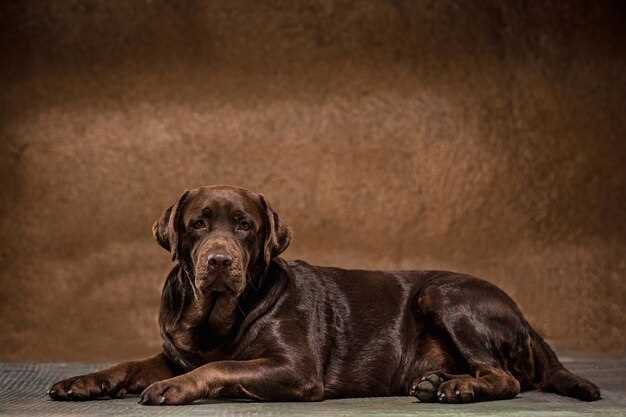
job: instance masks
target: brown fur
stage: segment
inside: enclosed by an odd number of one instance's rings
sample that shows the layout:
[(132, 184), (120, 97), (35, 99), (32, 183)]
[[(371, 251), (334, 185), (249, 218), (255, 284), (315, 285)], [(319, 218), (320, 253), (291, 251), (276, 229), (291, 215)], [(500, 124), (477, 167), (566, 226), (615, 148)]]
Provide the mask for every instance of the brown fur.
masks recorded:
[(544, 340), (531, 328), (513, 301), (501, 290), (487, 282), (467, 275), (442, 271), (365, 271), (313, 266), (302, 261), (286, 262), (279, 257), (291, 241), (291, 232), (263, 196), (240, 188), (218, 186), (186, 191), (171, 208), (167, 208), (152, 230), (158, 242), (171, 253), (174, 265), (164, 285), (160, 317), (163, 353), (144, 361), (128, 362), (99, 372), (58, 382), (49, 390), (52, 398), (60, 400), (81, 400), (141, 392), (141, 404), (185, 404), (201, 398), (229, 397), (271, 401), (314, 401), (329, 398), (399, 395), (413, 395), (424, 401), (455, 403), (513, 398), (523, 389), (539, 388), (585, 400), (599, 400), (600, 392), (594, 384), (566, 370)]

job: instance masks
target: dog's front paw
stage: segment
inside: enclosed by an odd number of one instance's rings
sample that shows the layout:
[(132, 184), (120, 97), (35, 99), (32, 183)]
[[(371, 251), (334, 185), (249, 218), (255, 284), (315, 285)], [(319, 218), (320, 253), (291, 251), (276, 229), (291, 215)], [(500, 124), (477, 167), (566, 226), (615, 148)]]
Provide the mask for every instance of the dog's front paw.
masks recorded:
[(174, 405), (187, 404), (203, 397), (203, 393), (199, 386), (192, 377), (184, 375), (153, 383), (147, 387), (140, 395), (139, 403), (145, 405)]
[(119, 398), (123, 398), (126, 394), (126, 390), (120, 387), (120, 382), (103, 373), (98, 372), (90, 374), (78, 376), (66, 379), (53, 384), (47, 394), (54, 400), (67, 401), (82, 401), (106, 397)]

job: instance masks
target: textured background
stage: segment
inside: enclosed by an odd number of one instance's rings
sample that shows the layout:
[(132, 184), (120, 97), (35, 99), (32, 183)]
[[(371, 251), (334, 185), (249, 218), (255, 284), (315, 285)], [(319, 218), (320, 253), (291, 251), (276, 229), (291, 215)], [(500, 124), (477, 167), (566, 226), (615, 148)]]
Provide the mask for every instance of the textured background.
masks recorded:
[(0, 12), (0, 139), (0, 232), (4, 238), (0, 250), (0, 360), (111, 360), (147, 354), (160, 348), (156, 318), (161, 285), (169, 267), (168, 255), (151, 239), (150, 224), (185, 188), (214, 183), (235, 184), (265, 193), (294, 230), (297, 237), (285, 257), (348, 267), (460, 270), (486, 277), (510, 293), (537, 329), (560, 347), (618, 353), (626, 352), (626, 12), (622, 2), (389, 1), (51, 1), (3, 2)]

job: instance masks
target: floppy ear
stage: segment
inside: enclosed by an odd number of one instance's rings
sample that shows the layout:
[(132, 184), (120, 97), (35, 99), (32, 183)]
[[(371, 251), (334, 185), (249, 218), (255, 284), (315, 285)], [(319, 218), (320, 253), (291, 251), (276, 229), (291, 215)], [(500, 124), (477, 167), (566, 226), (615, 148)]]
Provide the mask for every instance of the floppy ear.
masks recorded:
[(290, 228), (283, 222), (275, 211), (271, 207), (263, 195), (259, 194), (261, 204), (265, 213), (266, 221), (266, 234), (264, 248), (264, 254), (265, 264), (269, 265), (271, 260), (279, 255), (286, 250), (289, 245), (292, 238), (292, 233)]
[(166, 250), (172, 252), (172, 260), (176, 260), (178, 258), (179, 246), (180, 217), (182, 216), (183, 208), (189, 194), (189, 191), (185, 191), (180, 197), (174, 205), (167, 208), (160, 217), (152, 226), (152, 232), (158, 243)]

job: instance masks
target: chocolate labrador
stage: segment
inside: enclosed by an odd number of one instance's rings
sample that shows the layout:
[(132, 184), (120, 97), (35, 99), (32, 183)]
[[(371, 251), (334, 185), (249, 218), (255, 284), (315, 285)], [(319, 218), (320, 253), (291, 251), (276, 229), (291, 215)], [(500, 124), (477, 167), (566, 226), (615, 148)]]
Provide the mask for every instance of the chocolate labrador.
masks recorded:
[(464, 274), (438, 271), (373, 271), (314, 266), (302, 261), (287, 262), (278, 256), (290, 245), (291, 232), (261, 194), (229, 186), (210, 186), (187, 191), (155, 223), (152, 230), (159, 244), (171, 254), (174, 265), (164, 284), (159, 320), (163, 346), (162, 352), (147, 359), (122, 363), (101, 371), (60, 381), (52, 386), (48, 394), (55, 400), (83, 400), (139, 394), (141, 405), (183, 404), (206, 398), (242, 398), (263, 401), (317, 401), (330, 398), (412, 395), (424, 402), (461, 403), (514, 398), (521, 390), (539, 389), (588, 401), (598, 400), (601, 392), (593, 383), (568, 371), (543, 339), (532, 329), (514, 302), (504, 292), (486, 281)]

